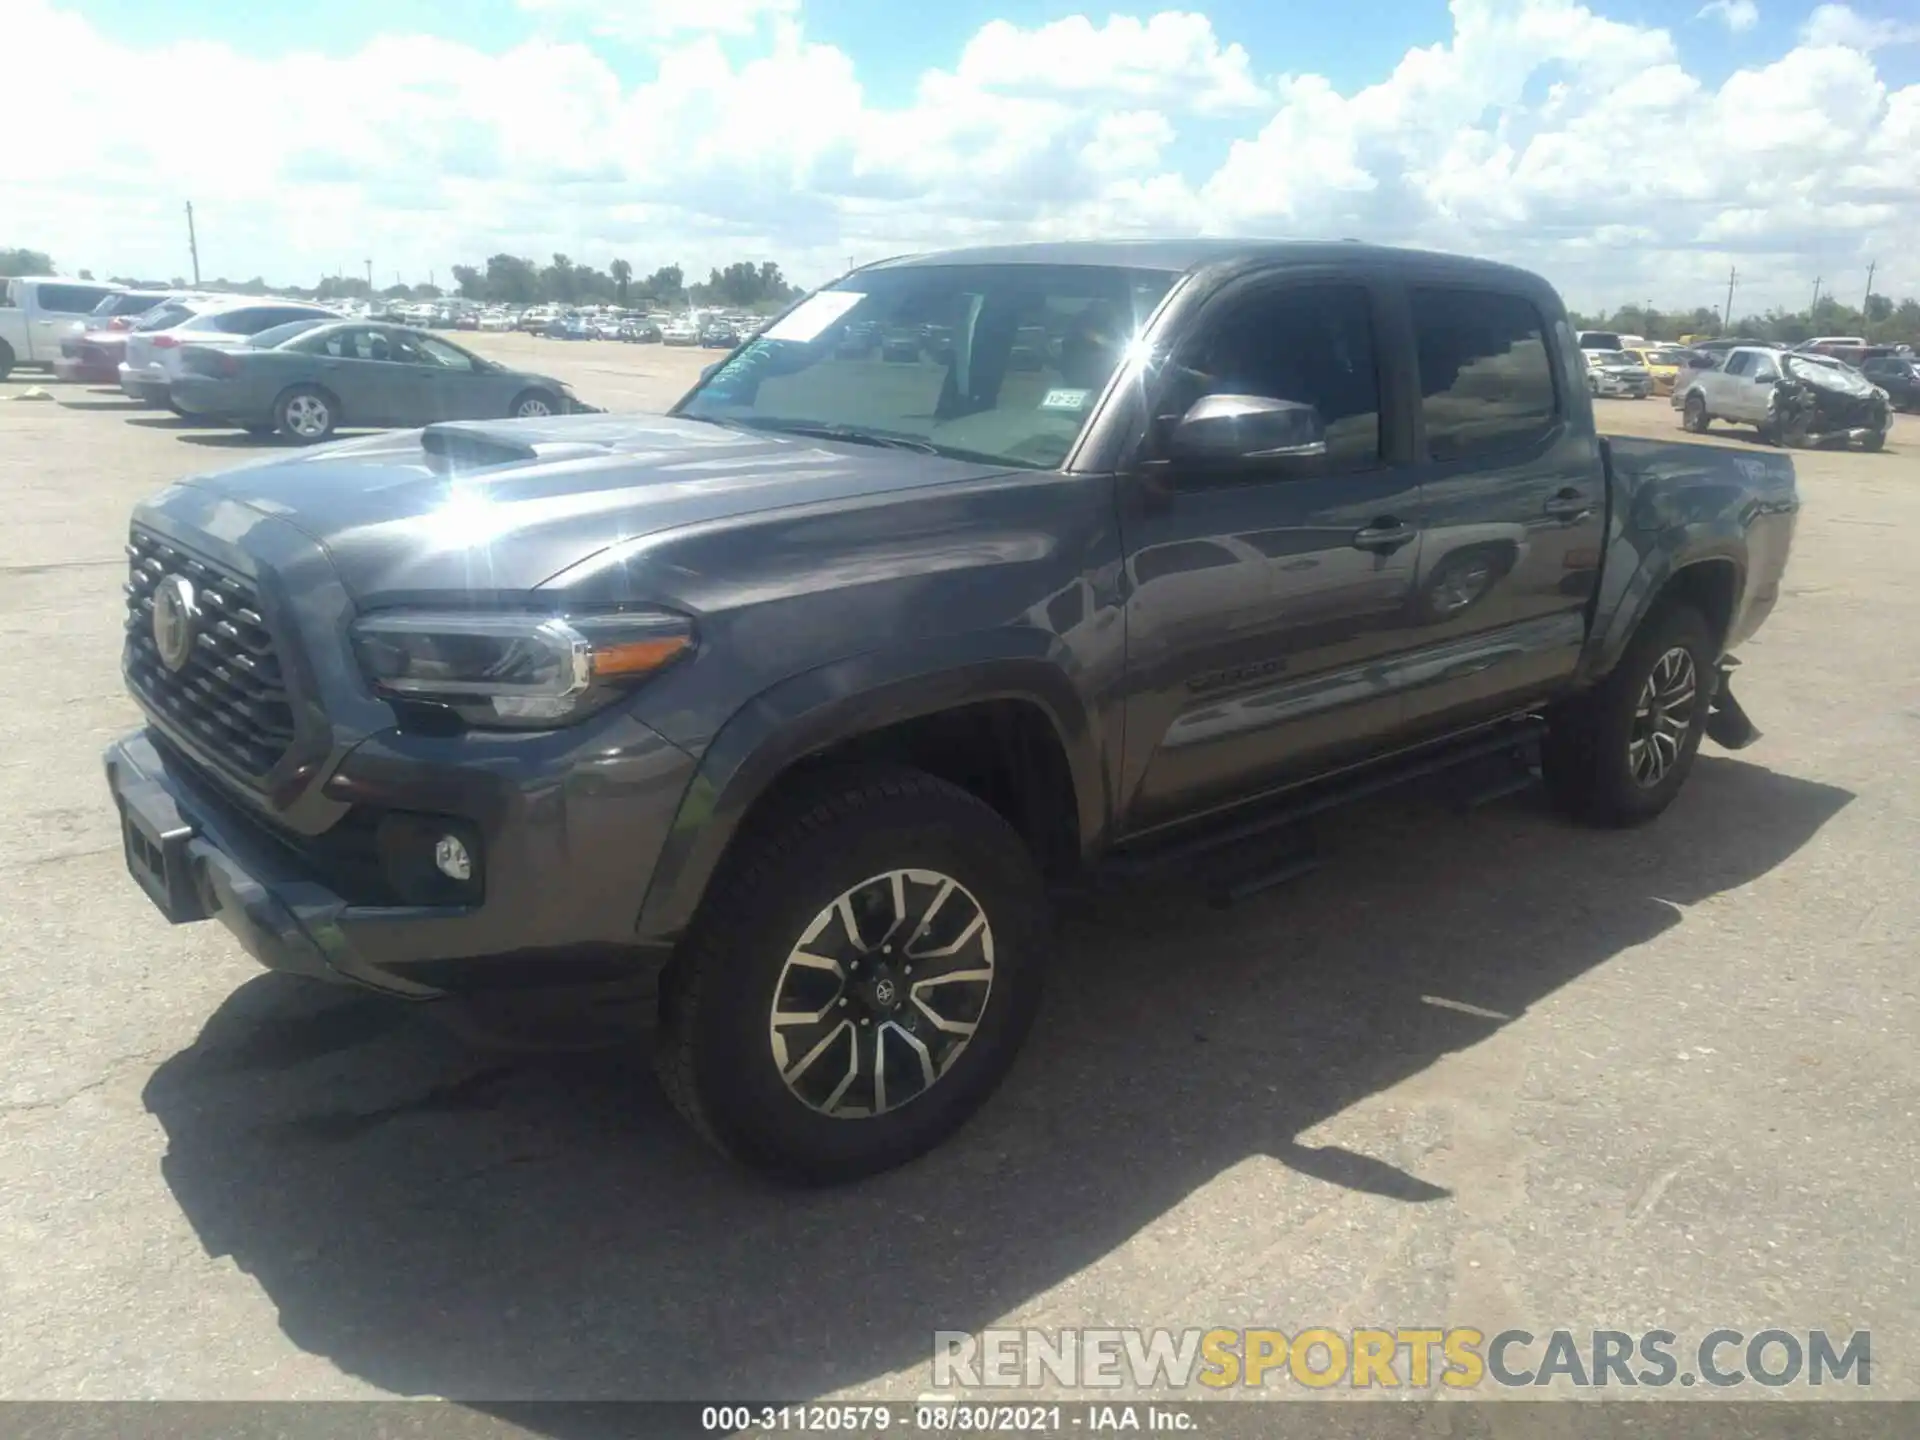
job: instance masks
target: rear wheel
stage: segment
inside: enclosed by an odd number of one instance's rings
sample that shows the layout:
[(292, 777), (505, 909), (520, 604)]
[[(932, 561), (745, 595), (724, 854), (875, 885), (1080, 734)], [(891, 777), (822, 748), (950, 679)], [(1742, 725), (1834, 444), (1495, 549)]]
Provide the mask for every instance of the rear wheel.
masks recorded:
[(1703, 397), (1696, 391), (1686, 398), (1683, 413), (1683, 427), (1691, 433), (1704, 434), (1708, 432), (1711, 421)]
[(1673, 603), (1648, 617), (1614, 670), (1599, 687), (1567, 703), (1551, 719), (1542, 755), (1544, 777), (1554, 801), (1575, 817), (1598, 826), (1623, 827), (1651, 820), (1670, 804), (1686, 780), (1704, 733), (1715, 686), (1713, 643), (1706, 621), (1690, 606)]
[(800, 791), (745, 837), (681, 946), (664, 992), (657, 1063), (664, 1087), (678, 1108), (708, 1140), (742, 1163), (786, 1179), (823, 1184), (855, 1179), (905, 1163), (945, 1139), (976, 1110), (1006, 1073), (1034, 1017), (1047, 938), (1047, 908), (1038, 875), (1021, 838), (997, 813), (965, 791), (915, 770), (873, 765), (842, 772)]
[(314, 444), (325, 440), (332, 434), (338, 423), (337, 404), (331, 395), (313, 386), (296, 386), (285, 392), (275, 405), (276, 428), (299, 444)]

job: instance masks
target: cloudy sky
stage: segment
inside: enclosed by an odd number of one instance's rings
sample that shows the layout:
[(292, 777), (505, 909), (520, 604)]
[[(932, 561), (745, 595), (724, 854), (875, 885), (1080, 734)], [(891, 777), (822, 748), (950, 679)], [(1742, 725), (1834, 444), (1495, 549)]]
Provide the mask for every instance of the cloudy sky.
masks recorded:
[(182, 202), (195, 201), (204, 274), (308, 282), (333, 271), (422, 280), (496, 251), (704, 269), (737, 258), (772, 259), (814, 284), (856, 260), (989, 238), (1125, 233), (1347, 236), (1492, 255), (1543, 269), (1583, 309), (1649, 299), (1669, 309), (1720, 302), (1730, 264), (1741, 272), (1736, 310), (1805, 305), (1817, 276), (1857, 305), (1872, 259), (1884, 293), (1920, 296), (1920, 8), (1908, 0), (1816, 5), (1761, 0), (1216, 0), (1202, 8), (1113, 10), (1045, 0), (238, 0), (4, 0), (9, 132), (0, 166), (0, 243), (48, 250), (64, 268), (161, 276), (187, 272)]

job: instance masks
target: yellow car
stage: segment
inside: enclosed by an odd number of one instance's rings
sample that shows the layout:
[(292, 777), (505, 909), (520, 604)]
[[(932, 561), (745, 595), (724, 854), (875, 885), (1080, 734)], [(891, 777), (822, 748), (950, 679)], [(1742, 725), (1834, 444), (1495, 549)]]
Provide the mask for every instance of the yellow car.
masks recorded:
[(1677, 381), (1684, 352), (1679, 347), (1662, 346), (1624, 351), (1646, 367), (1652, 380), (1653, 392), (1658, 395), (1671, 395)]

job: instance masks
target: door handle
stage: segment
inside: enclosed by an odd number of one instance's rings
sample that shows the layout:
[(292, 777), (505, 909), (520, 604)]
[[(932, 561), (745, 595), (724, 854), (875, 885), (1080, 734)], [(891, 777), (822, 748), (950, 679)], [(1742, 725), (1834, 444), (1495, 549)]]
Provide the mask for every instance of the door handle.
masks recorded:
[(1584, 520), (1592, 514), (1592, 507), (1587, 497), (1577, 490), (1569, 488), (1559, 492), (1544, 505), (1544, 512), (1550, 517), (1572, 525)]
[(1356, 531), (1351, 538), (1352, 547), (1382, 554), (1390, 554), (1416, 539), (1417, 532), (1413, 527), (1392, 517), (1380, 517), (1368, 526)]

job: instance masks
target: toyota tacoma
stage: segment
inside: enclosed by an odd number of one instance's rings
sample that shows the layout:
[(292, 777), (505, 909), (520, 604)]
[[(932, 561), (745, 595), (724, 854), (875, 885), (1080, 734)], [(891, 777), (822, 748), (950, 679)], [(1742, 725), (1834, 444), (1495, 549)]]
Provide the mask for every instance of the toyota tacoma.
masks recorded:
[[(1494, 263), (1351, 244), (1184, 241), (1021, 245), (886, 261), (818, 290), (713, 367), (668, 414), (435, 424), (179, 481), (133, 512), (123, 674), (146, 720), (104, 757), (132, 875), (173, 923), (219, 920), (265, 966), (429, 1002), (620, 980), (657, 999), (656, 1065), (677, 1107), (720, 1149), (755, 1168), (806, 1181), (844, 1180), (903, 1162), (955, 1130), (1003, 1077), (1035, 1015), (1057, 892), (1165, 868), (1245, 870), (1255, 837), (1392, 782), (1493, 755), (1517, 757), (1571, 816), (1611, 827), (1649, 820), (1675, 799), (1705, 735), (1736, 749), (1755, 737), (1727, 685), (1731, 654), (1775, 606), (1799, 505), (1791, 459), (1700, 444), (1600, 437), (1564, 306), (1544, 280)], [(938, 332), (947, 342), (889, 358), (861, 336)]]

